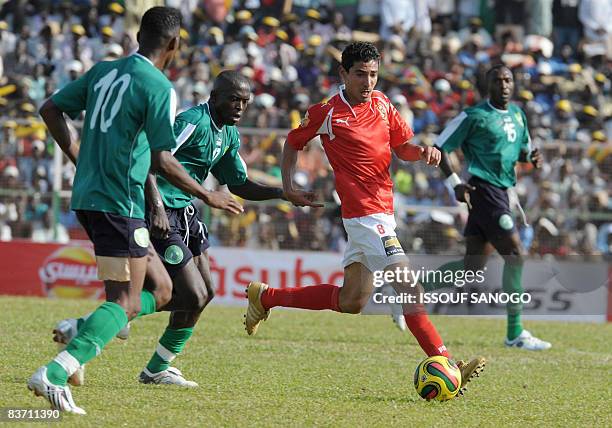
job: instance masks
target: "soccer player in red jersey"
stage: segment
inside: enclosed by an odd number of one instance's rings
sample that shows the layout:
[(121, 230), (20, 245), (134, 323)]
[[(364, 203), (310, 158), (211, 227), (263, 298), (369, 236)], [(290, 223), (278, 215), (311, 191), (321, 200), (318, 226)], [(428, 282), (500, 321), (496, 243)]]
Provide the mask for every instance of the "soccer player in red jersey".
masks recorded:
[[(380, 55), (375, 46), (369, 43), (357, 42), (345, 47), (339, 72), (344, 83), (339, 92), (327, 101), (310, 107), (299, 128), (290, 132), (283, 150), (282, 169), (283, 186), (287, 199), (298, 206), (322, 207), (313, 201), (312, 194), (296, 191), (292, 180), (298, 153), (312, 139), (318, 135), (335, 174), (336, 188), (341, 201), (343, 223), (348, 235), (348, 244), (344, 257), (344, 282), (342, 287), (326, 284), (284, 289), (269, 288), (267, 284), (252, 281), (247, 288), (248, 306), (245, 323), (248, 335), (255, 334), (261, 321), (266, 320), (271, 308), (278, 306), (317, 310), (329, 309), (338, 312), (357, 314), (361, 312), (368, 302), (374, 288), (374, 272), (408, 268), (408, 260), (396, 236), (393, 204), (392, 183), (389, 171), (392, 149), (399, 158), (408, 161), (423, 161), (432, 166), (438, 166), (442, 154), (435, 148), (418, 146), (410, 143), (413, 133), (386, 96), (373, 88), (377, 83)], [(428, 356), (440, 355), (450, 357), (444, 343), (428, 317), (423, 304), (406, 302), (403, 307), (406, 324)], [(462, 392), (469, 380), (483, 369), (486, 360), (480, 357), (467, 362), (458, 362), (462, 375)], [(421, 285), (395, 281), (392, 285), (398, 293), (416, 296), (422, 291)]]

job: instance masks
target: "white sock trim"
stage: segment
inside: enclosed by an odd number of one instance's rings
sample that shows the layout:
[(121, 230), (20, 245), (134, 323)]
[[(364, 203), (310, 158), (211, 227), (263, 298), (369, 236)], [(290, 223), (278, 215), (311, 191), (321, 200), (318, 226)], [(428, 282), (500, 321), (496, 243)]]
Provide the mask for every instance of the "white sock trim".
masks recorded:
[(143, 370), (144, 373), (148, 376), (154, 378), (158, 376), (161, 372), (155, 373), (152, 372), (145, 367)]
[(67, 351), (64, 350), (57, 355), (54, 360), (57, 363), (67, 372), (68, 376), (70, 376), (78, 370), (81, 365), (79, 361)]
[(156, 353), (165, 361), (169, 363), (173, 361), (175, 359), (177, 355), (173, 353), (166, 348), (160, 343), (159, 342), (156, 349)]

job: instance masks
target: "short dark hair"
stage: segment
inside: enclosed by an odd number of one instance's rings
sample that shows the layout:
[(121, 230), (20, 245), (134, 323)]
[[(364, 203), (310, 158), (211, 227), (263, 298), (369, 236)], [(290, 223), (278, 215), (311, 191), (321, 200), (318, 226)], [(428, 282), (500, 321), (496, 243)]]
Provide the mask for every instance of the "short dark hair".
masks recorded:
[(139, 40), (140, 44), (152, 49), (156, 49), (164, 47), (172, 38), (176, 37), (180, 29), (181, 23), (181, 14), (176, 8), (157, 6), (149, 9), (145, 12), (142, 18), (139, 31), (140, 35)]
[(233, 88), (238, 88), (243, 85), (247, 86), (250, 90), (251, 87), (249, 79), (239, 72), (235, 70), (224, 70), (214, 79), (213, 90), (216, 92), (221, 92), (228, 89)]
[(506, 65), (502, 63), (499, 63), (494, 65), (488, 70), (487, 71), (485, 77), (485, 81), (488, 83), (493, 75), (494, 72), (501, 69), (508, 69), (511, 73), (512, 75), (512, 70)]
[(347, 73), (356, 62), (368, 62), (373, 60), (380, 61), (380, 54), (376, 47), (372, 43), (366, 42), (353, 42), (344, 49), (342, 53), (341, 64), (344, 69)]

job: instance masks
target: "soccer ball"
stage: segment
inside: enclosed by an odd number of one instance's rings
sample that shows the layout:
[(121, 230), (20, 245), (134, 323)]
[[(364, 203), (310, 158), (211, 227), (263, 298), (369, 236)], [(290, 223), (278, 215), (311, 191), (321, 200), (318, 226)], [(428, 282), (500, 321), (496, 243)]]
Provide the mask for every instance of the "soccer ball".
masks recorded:
[(425, 359), (417, 366), (414, 375), (414, 384), (417, 392), (420, 396), (428, 401), (434, 399), (440, 401), (450, 400), (458, 394), (461, 384), (461, 373), (455, 362), (443, 356), (433, 356)]

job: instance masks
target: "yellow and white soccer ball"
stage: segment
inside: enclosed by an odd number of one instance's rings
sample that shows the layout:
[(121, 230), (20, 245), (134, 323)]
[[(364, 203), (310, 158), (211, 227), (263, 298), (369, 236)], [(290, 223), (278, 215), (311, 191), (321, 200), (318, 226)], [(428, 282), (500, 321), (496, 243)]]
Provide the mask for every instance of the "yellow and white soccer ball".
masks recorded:
[(435, 356), (426, 358), (417, 367), (414, 374), (414, 383), (417, 393), (423, 398), (427, 400), (434, 400), (443, 401), (450, 400), (458, 394), (461, 386), (461, 372), (456, 363), (443, 356)]

